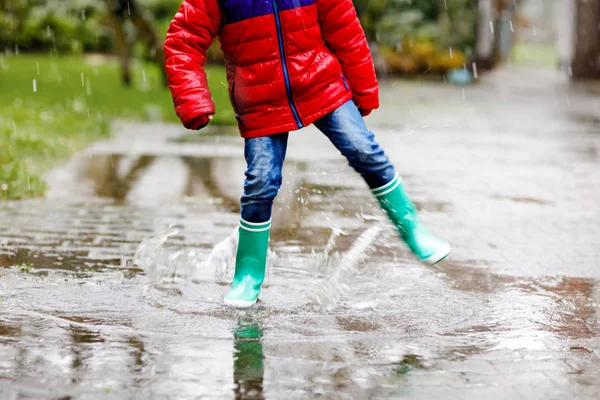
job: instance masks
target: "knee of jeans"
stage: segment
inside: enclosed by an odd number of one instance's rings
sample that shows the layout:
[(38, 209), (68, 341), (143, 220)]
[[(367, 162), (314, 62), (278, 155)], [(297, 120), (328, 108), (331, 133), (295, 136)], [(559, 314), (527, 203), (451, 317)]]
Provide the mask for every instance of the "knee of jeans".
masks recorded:
[(282, 178), (281, 174), (273, 173), (266, 173), (268, 174), (254, 175), (248, 174), (244, 188), (244, 199), (262, 200), (267, 202), (272, 201), (277, 195), (282, 183)]
[(361, 169), (384, 168), (389, 164), (389, 160), (382, 149), (374, 142), (364, 141), (366, 142), (359, 143), (357, 147), (347, 156), (350, 165), (356, 169), (363, 170)]

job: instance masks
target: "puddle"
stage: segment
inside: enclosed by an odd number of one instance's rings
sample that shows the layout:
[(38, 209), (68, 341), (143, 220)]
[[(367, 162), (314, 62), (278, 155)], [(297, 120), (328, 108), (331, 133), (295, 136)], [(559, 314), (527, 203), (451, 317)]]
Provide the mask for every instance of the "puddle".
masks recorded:
[(511, 197), (497, 195), (493, 197), (495, 198), (505, 200), (509, 200), (518, 203), (530, 204), (541, 205), (554, 205), (555, 203), (551, 201), (545, 200), (529, 197), (523, 197), (519, 196)]
[[(437, 388), (493, 387), (490, 374), (519, 387), (535, 380), (541, 391), (556, 389), (556, 382), (570, 382), (555, 392), (563, 396), (576, 393), (591, 380), (600, 347), (597, 309), (600, 296), (597, 280), (571, 277), (508, 275), (482, 261), (469, 261), (459, 256), (432, 269), (419, 265), (399, 242), (358, 177), (324, 175), (316, 163), (286, 162), (284, 187), (276, 205), (267, 278), (259, 306), (250, 310), (231, 310), (221, 305), (233, 273), (240, 194), (244, 165), (241, 158), (224, 156), (206, 157), (108, 154), (89, 158), (76, 186), (89, 186), (91, 194), (73, 199), (11, 203), (0, 210), (0, 377), (0, 398), (153, 398), (176, 399), (216, 398), (412, 398), (437, 398)], [(421, 196), (417, 205), (431, 216), (455, 209), (451, 202), (436, 202)], [(540, 206), (553, 203), (533, 198), (517, 197), (506, 200)], [(491, 398), (504, 398), (507, 388)]]

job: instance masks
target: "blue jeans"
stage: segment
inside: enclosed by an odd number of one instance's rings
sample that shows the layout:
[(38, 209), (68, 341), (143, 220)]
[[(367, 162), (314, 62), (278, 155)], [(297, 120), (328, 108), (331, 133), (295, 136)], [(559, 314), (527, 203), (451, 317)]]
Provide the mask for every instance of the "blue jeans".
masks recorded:
[[(373, 133), (368, 130), (361, 115), (353, 101), (349, 101), (331, 113), (316, 121), (314, 125), (327, 136), (332, 143), (347, 159), (351, 167), (362, 175), (369, 187), (373, 189), (386, 185), (395, 177), (395, 170), (388, 158), (375, 140)], [(245, 139), (245, 157), (247, 162), (246, 179), (244, 187), (244, 193), (241, 199), (241, 215), (244, 220), (254, 223), (267, 222), (271, 217), (272, 205), (282, 183), (282, 170), (287, 148), (288, 132), (276, 135)]]

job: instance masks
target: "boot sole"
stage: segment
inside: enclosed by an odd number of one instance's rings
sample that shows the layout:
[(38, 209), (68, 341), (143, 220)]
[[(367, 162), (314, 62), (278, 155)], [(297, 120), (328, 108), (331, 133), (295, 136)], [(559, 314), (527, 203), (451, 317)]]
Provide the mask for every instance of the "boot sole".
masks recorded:
[(237, 308), (249, 308), (256, 304), (257, 300), (250, 301), (240, 300), (233, 300), (225, 298), (224, 301), (224, 305)]
[(442, 248), (442, 249), (438, 251), (431, 256), (425, 259), (422, 259), (421, 262), (422, 262), (428, 266), (432, 266), (446, 258), (450, 253), (452, 249), (450, 245), (447, 242)]

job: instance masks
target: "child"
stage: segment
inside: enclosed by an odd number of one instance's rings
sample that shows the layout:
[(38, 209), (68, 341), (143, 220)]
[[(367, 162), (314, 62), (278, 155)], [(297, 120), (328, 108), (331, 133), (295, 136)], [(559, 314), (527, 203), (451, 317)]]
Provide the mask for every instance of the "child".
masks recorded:
[(379, 106), (378, 86), (371, 54), (362, 28), (351, 0), (185, 0), (170, 25), (165, 44), (166, 67), (176, 112), (187, 129), (197, 130), (206, 126), (215, 112), (204, 69), (208, 48), (218, 35), (225, 58), (230, 98), (241, 134), (245, 139), (246, 177), (241, 204), (241, 218), (234, 281), (224, 303), (239, 307), (250, 307), (257, 301), (265, 271), (273, 202), (282, 183), (282, 168), (287, 148), (288, 132), (313, 124), (326, 135), (366, 182), (404, 241), (420, 260), (432, 266), (450, 253), (450, 245), (434, 236), (417, 219), (415, 207), (404, 191), (401, 181), (387, 157), (365, 125), (363, 119)]

